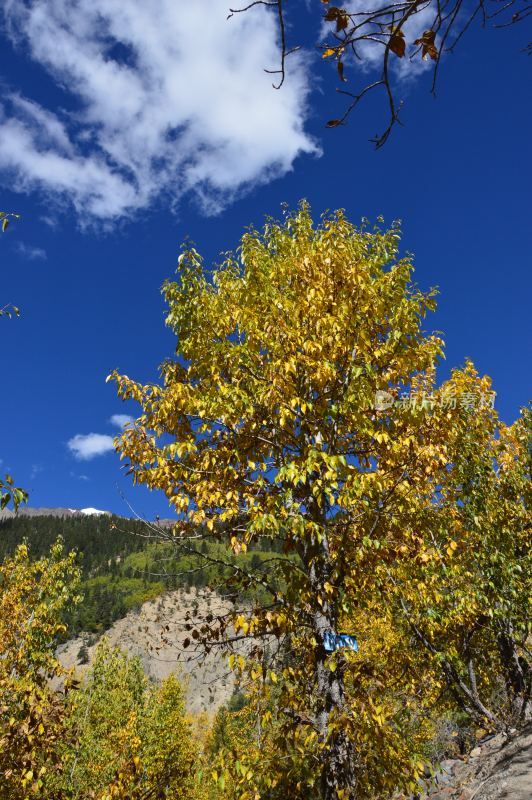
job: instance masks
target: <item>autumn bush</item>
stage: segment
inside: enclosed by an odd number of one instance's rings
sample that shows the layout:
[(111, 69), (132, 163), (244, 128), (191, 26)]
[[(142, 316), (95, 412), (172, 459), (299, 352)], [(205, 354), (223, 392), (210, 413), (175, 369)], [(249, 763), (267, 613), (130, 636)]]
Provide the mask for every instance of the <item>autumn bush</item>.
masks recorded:
[(202, 800), (204, 794), (199, 776), (199, 744), (185, 711), (183, 693), (176, 676), (171, 676), (158, 687), (149, 683), (138, 660), (110, 647), (104, 638), (99, 644), (94, 662), (80, 683), (62, 667), (54, 653), (64, 630), (62, 619), (65, 607), (81, 599), (75, 594), (80, 580), (75, 551), (64, 554), (62, 542), (56, 542), (48, 555), (31, 561), (27, 545), (23, 544), (0, 567), (0, 799), (5, 800), (26, 800), (33, 797), (45, 800), (99, 800), (144, 798), (149, 796)]

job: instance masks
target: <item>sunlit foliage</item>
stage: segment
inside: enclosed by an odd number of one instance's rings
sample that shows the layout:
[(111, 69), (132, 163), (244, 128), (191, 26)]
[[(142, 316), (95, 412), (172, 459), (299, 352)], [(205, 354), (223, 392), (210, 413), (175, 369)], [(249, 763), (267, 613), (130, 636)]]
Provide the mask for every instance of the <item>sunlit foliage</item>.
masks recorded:
[(194, 743), (190, 722), (186, 718), (182, 688), (173, 674), (159, 686), (150, 685), (139, 660), (110, 647), (104, 638), (98, 647), (94, 662), (78, 692), (71, 694), (67, 714), (70, 746), (61, 753), (65, 767), (62, 789), (69, 797), (83, 799), (92, 797), (104, 800), (119, 798), (130, 800), (151, 797), (190, 800), (201, 800), (201, 790), (197, 778), (198, 768), (198, 750)]
[[(338, 211), (314, 227), (306, 204), (280, 223), (269, 219), (262, 232), (246, 232), (237, 253), (226, 253), (221, 264), (208, 271), (195, 249), (188, 245), (179, 259), (179, 280), (164, 285), (169, 325), (177, 337), (176, 355), (161, 365), (162, 383), (144, 386), (114, 372), (121, 398), (139, 401), (143, 413), (117, 441), (136, 481), (164, 492), (182, 520), (175, 537), (184, 542), (199, 529), (225, 542), (237, 553), (264, 539), (283, 554), (270, 560), (267, 573), (241, 569), (230, 577), (232, 587), (258, 585), (268, 597), (226, 619), (206, 620), (192, 634), (207, 647), (223, 646), (248, 695), (247, 719), (255, 734), (239, 755), (230, 748), (214, 778), (242, 798), (278, 796), (334, 798), (385, 797), (395, 790), (414, 791), (426, 764), (435, 703), (449, 697), (485, 724), (496, 725), (501, 719), (480, 699), (493, 691), (493, 675), (503, 675), (501, 637), (493, 639), (495, 629), (511, 633), (513, 658), (525, 658), (526, 582), (516, 566), (529, 545), (524, 489), (522, 423), (509, 430), (496, 421), (489, 378), (479, 378), (470, 364), (438, 388), (434, 371), (444, 343), (423, 329), (426, 312), (435, 309), (434, 290), (423, 294), (412, 281), (412, 259), (399, 257), (399, 228), (356, 228)], [(326, 650), (326, 633), (342, 630), (359, 637), (360, 652)], [(249, 639), (248, 653), (230, 652), (234, 640)], [(527, 690), (522, 683), (517, 705), (521, 711)], [(401, 402), (406, 391), (415, 402)]]
[(64, 630), (61, 617), (64, 607), (72, 601), (80, 574), (74, 564), (74, 554), (64, 555), (61, 543), (56, 543), (48, 556), (35, 561), (30, 560), (27, 547), (21, 544), (12, 558), (7, 559), (0, 567), (0, 772), (2, 789), (11, 800), (46, 795), (46, 788), (54, 775), (63, 769), (56, 748), (64, 737), (64, 709), (61, 693), (51, 688), (52, 679), (68, 680), (54, 654), (58, 638)]

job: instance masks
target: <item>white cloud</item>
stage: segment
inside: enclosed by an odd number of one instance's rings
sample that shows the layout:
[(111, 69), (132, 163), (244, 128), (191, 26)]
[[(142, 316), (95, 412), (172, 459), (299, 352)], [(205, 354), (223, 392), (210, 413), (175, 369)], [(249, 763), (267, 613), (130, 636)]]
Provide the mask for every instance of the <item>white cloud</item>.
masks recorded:
[(76, 111), (49, 110), (18, 94), (5, 97), (0, 117), (0, 173), (23, 192), (39, 188), (56, 199), (69, 200), (82, 218), (115, 219), (145, 207), (162, 195), (172, 207), (186, 194), (192, 194), (207, 211), (216, 211), (242, 191), (288, 172), (299, 154), (318, 152), (315, 144), (304, 130), (309, 79), (304, 57), (292, 55), (288, 79), (280, 92), (272, 89), (272, 76), (265, 73), (263, 67), (275, 67), (279, 58), (275, 15), (260, 7), (227, 20), (228, 0), (194, 0), (188, 4), (169, 0), (4, 0), (3, 16), (8, 35), (53, 77), (65, 93), (65, 102)]
[(29, 260), (46, 260), (47, 256), (46, 251), (42, 248), (27, 244), (21, 241), (17, 241), (14, 247), (15, 251), (23, 258)]
[(127, 423), (133, 422), (133, 417), (129, 415), (125, 414), (115, 414), (111, 416), (110, 421), (112, 424), (122, 429)]
[(114, 450), (113, 437), (103, 434), (91, 433), (86, 435), (80, 434), (76, 435), (68, 441), (67, 446), (77, 460), (90, 460), (98, 456), (103, 455), (110, 451)]
[[(109, 435), (91, 432), (90, 434), (78, 434), (71, 438), (67, 443), (67, 447), (77, 460), (89, 460), (114, 450), (113, 437)], [(125, 414), (114, 414), (109, 419), (110, 423), (121, 429), (128, 423), (134, 420), (132, 416)], [(79, 475), (78, 477), (83, 480), (88, 480), (87, 476)]]

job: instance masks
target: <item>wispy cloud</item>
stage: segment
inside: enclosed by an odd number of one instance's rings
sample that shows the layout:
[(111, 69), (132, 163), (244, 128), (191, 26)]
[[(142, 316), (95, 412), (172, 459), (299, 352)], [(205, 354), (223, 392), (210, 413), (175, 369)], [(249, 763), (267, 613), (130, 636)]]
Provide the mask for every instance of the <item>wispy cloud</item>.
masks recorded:
[(85, 434), (79, 434), (76, 435), (68, 441), (67, 446), (76, 459), (81, 460), (90, 460), (114, 450), (113, 437), (105, 434), (93, 433)]
[(168, 0), (76, 0), (4, 0), (3, 15), (8, 35), (68, 93), (68, 105), (76, 111), (46, 108), (17, 93), (5, 94), (0, 110), (0, 173), (20, 191), (43, 190), (47, 195), (72, 204), (82, 219), (112, 220), (132, 214), (162, 197), (172, 207), (185, 195), (192, 195), (206, 212), (216, 212), (244, 190), (287, 173), (300, 154), (317, 153), (317, 147), (304, 129), (309, 76), (304, 56), (292, 55), (290, 72), (282, 91), (274, 91), (264, 67), (276, 67), (279, 57), (275, 16), (258, 7), (251, 14), (238, 14), (227, 20), (228, 0), (196, 0), (186, 4)]
[(127, 424), (133, 421), (133, 417), (129, 415), (125, 414), (113, 414), (110, 419), (110, 423), (120, 428), (122, 428)]
[(46, 260), (47, 256), (46, 251), (42, 248), (30, 245), (21, 241), (17, 241), (14, 246), (14, 250), (23, 258), (29, 260)]
[(32, 481), (39, 473), (43, 472), (44, 469), (42, 465), (38, 464), (33, 464), (31, 468), (30, 477)]
[(78, 474), (72, 471), (71, 470), (70, 475), (70, 476), (79, 480), (86, 481), (90, 481), (90, 479), (87, 475), (83, 474)]

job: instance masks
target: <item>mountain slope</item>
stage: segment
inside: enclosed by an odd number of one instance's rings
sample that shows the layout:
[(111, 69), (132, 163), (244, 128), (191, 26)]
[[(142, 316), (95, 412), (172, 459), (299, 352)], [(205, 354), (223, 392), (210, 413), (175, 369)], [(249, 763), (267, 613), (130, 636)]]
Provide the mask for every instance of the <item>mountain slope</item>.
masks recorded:
[[(188, 711), (195, 714), (205, 711), (213, 712), (229, 700), (234, 691), (234, 675), (230, 672), (226, 658), (216, 648), (206, 655), (199, 649), (194, 649), (193, 643), (185, 649), (183, 643), (190, 635), (186, 627), (189, 618), (202, 619), (210, 613), (216, 615), (227, 613), (232, 604), (209, 589), (192, 589), (169, 592), (155, 600), (144, 603), (138, 611), (131, 611), (123, 618), (114, 622), (106, 633), (109, 642), (131, 655), (138, 656), (148, 677), (154, 680), (164, 679), (170, 673), (177, 672), (184, 685)], [(58, 657), (65, 667), (75, 667), (77, 672), (83, 672), (92, 662), (96, 645), (84, 634), (60, 646), (58, 650)]]

